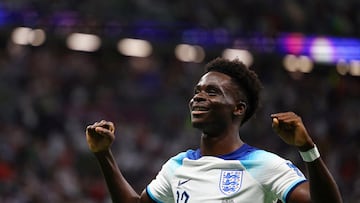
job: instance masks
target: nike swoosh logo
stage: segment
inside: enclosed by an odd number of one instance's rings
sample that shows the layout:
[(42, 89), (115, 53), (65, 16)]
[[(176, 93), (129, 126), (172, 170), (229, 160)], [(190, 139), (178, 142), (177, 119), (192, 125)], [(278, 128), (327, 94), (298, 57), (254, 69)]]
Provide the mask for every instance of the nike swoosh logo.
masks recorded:
[(179, 186), (180, 186), (190, 181), (192, 179), (188, 179), (183, 181), (179, 180), (178, 185)]

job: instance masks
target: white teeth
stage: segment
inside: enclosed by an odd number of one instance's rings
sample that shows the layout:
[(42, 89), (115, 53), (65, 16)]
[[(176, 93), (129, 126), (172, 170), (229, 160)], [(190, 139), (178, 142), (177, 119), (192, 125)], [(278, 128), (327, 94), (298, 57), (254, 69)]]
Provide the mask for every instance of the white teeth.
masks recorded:
[(194, 107), (193, 110), (196, 111), (207, 111), (208, 109), (209, 108), (201, 107)]

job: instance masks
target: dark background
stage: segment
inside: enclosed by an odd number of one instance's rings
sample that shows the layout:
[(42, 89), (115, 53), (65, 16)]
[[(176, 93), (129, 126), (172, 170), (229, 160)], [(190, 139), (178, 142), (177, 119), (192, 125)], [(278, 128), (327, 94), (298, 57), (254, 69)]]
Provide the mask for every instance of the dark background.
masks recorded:
[[(129, 182), (140, 192), (158, 172), (162, 164), (171, 156), (185, 149), (197, 147), (200, 133), (192, 128), (189, 121), (188, 101), (206, 62), (221, 55), (223, 49), (232, 47), (235, 41), (241, 39), (240, 47), (248, 49), (253, 54), (254, 62), (251, 67), (257, 72), (265, 87), (262, 96), (262, 106), (254, 118), (247, 123), (240, 132), (243, 139), (250, 144), (275, 152), (293, 161), (300, 169), (305, 168), (296, 150), (284, 144), (272, 131), (270, 113), (282, 111), (294, 111), (300, 115), (319, 148), (323, 157), (339, 186), (346, 203), (360, 203), (360, 108), (360, 76), (342, 75), (336, 71), (336, 64), (315, 63), (311, 73), (288, 72), (284, 69), (282, 61), (285, 54), (273, 44), (261, 40), (275, 39), (283, 33), (300, 33), (311, 36), (325, 36), (360, 39), (360, 2), (356, 0), (330, 1), (263, 0), (227, 1), (153, 1), (145, 0), (123, 1), (37, 1), (0, 1), (0, 202), (11, 203), (73, 202), (80, 203), (95, 203), (110, 202), (101, 173), (93, 156), (88, 150), (84, 132), (87, 125), (102, 119), (110, 120), (117, 124), (116, 139), (113, 149), (119, 165)], [(115, 45), (119, 38), (130, 37), (147, 39), (153, 44), (154, 53), (148, 58), (126, 57), (117, 52)], [(66, 47), (65, 37), (73, 32), (79, 32), (97, 34), (103, 39), (103, 44), (100, 49), (93, 53), (72, 51)], [(46, 43), (37, 47), (16, 45), (11, 42), (11, 32), (18, 26), (44, 29), (47, 34)], [(174, 54), (174, 46), (185, 41), (201, 45), (207, 54), (203, 63), (187, 63), (179, 61)], [(207, 34), (217, 32), (226, 33), (225, 41), (216, 42)], [(192, 33), (193, 39), (187, 33)]]

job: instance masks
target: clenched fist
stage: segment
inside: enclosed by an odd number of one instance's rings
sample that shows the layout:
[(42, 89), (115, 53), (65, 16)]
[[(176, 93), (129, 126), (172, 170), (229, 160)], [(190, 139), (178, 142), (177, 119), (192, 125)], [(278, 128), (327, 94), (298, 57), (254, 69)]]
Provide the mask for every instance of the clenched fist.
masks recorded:
[(274, 130), (279, 136), (282, 140), (283, 140), (288, 144), (297, 147), (302, 151), (305, 151), (312, 148), (314, 144), (305, 127), (302, 121), (301, 117), (292, 112), (282, 112), (284, 113), (280, 113), (272, 114), (271, 117), (273, 119), (272, 124), (272, 126)]
[(113, 123), (108, 121), (102, 120), (99, 122), (97, 122), (92, 125), (87, 126), (86, 131), (86, 139), (90, 150), (94, 153), (108, 150), (111, 146), (115, 138), (114, 131), (115, 133), (115, 128)]

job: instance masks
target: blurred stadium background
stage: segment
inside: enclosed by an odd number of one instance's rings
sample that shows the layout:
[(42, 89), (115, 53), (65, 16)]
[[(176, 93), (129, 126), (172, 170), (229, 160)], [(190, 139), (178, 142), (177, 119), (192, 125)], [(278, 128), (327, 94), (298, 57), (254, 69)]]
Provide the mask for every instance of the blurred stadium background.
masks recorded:
[(123, 1), (75, 1), (5, 0), (0, 3), (0, 202), (9, 203), (63, 203), (97, 203), (110, 202), (101, 173), (93, 156), (88, 150), (84, 135), (85, 127), (97, 120), (104, 119), (115, 121), (117, 128), (117, 138), (113, 148), (119, 164), (125, 175), (137, 191), (141, 191), (157, 172), (164, 161), (170, 156), (189, 147), (196, 148), (200, 133), (190, 127), (187, 104), (205, 63), (217, 56), (242, 59), (249, 67), (257, 71), (265, 87), (262, 97), (262, 107), (253, 119), (245, 125), (241, 133), (244, 140), (250, 144), (276, 152), (294, 161), (300, 168), (304, 168), (296, 150), (285, 145), (272, 131), (269, 116), (273, 112), (292, 110), (303, 116), (303, 120), (320, 148), (322, 155), (339, 185), (346, 203), (360, 203), (360, 39), (360, 4), (359, 0), (327, 1), (272, 0), (218, 1), (153, 1), (145, 0)]

